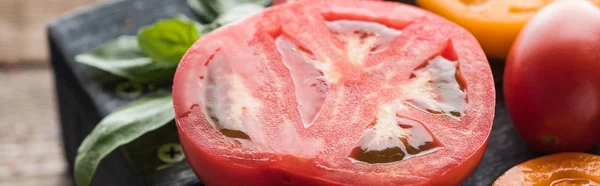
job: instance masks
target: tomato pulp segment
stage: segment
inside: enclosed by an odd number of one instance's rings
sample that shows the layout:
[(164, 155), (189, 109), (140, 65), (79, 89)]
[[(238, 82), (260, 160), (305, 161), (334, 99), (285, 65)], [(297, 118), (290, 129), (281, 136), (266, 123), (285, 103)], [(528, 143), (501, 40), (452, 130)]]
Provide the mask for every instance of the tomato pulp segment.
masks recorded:
[(477, 42), (468, 32), (444, 19), (411, 6), (389, 2), (357, 1), (316, 1), (306, 0), (272, 7), (244, 21), (213, 31), (194, 44), (180, 63), (174, 80), (173, 99), (181, 141), (191, 166), (204, 183), (211, 185), (251, 184), (268, 185), (292, 184), (303, 185), (458, 184), (470, 174), (482, 157), (490, 131), (494, 112), (495, 94), (491, 72), (485, 56)]

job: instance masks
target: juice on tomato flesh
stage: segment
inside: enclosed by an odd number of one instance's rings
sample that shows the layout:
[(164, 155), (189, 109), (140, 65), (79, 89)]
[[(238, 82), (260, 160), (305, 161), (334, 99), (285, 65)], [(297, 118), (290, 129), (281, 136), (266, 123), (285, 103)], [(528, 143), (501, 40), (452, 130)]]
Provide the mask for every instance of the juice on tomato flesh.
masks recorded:
[(284, 184), (307, 185), (379, 185), (383, 184), (452, 185), (460, 184), (474, 169), (483, 155), (492, 124), (495, 94), (491, 72), (485, 56), (477, 42), (467, 31), (441, 18), (416, 8), (398, 3), (363, 1), (313, 1), (307, 0), (275, 6), (244, 21), (213, 31), (194, 44), (184, 57), (177, 70), (174, 85), (174, 104), (181, 141), (190, 165), (206, 185), (279, 185)]

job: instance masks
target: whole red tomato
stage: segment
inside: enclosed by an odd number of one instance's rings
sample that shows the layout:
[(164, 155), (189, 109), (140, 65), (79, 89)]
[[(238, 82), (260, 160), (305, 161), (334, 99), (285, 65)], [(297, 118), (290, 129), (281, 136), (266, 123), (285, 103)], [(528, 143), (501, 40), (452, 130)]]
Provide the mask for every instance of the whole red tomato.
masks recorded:
[(524, 139), (537, 150), (544, 152), (569, 151), (581, 151), (591, 148), (600, 141), (600, 10), (591, 3), (581, 0), (565, 1), (554, 2), (543, 9), (525, 26), (513, 47), (507, 61), (504, 76), (504, 94), (509, 112), (516, 128)]
[(174, 80), (173, 99), (180, 137), (188, 162), (200, 179), (207, 185), (459, 185), (474, 170), (484, 153), (493, 120), (495, 95), (491, 71), (483, 51), (474, 37), (462, 28), (442, 18), (412, 6), (391, 2), (340, 0), (303, 0), (275, 6), (238, 23), (220, 28), (204, 36), (190, 48), (180, 63)]

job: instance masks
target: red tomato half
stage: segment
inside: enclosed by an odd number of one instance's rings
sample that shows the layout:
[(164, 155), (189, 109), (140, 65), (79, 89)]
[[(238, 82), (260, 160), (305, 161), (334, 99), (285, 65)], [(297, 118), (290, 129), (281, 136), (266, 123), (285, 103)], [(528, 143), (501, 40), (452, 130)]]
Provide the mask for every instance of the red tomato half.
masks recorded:
[(600, 141), (600, 10), (591, 3), (581, 0), (577, 1), (558, 1), (549, 5), (543, 9), (525, 26), (512, 48), (506, 65), (504, 77), (504, 93), (508, 110), (516, 128), (524, 139), (537, 150), (545, 152), (566, 151), (581, 151), (591, 148)]
[(480, 161), (486, 146), (493, 119), (495, 94), (491, 72), (485, 56), (474, 37), (460, 27), (444, 19), (414, 7), (392, 2), (354, 1), (339, 0), (317, 1), (306, 0), (276, 6), (248, 19), (212, 32), (193, 45), (181, 62), (174, 81), (173, 98), (181, 140), (190, 165), (206, 185), (388, 185), (456, 185), (466, 179)]

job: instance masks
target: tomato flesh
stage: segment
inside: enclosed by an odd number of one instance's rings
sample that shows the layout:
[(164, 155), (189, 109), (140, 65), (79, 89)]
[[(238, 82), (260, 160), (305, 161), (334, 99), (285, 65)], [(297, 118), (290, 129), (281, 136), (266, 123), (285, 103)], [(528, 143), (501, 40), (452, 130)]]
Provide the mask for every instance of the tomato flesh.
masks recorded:
[(458, 184), (465, 180), (476, 166), (483, 155), (492, 124), (495, 94), (491, 72), (485, 56), (477, 42), (467, 31), (441, 18), (416, 8), (397, 3), (366, 1), (313, 1), (308, 0), (276, 6), (241, 22), (213, 31), (194, 44), (180, 63), (174, 80), (173, 97), (180, 138), (190, 165), (206, 185), (279, 185), (283, 184), (306, 185), (357, 185), (412, 184), (421, 185)]

